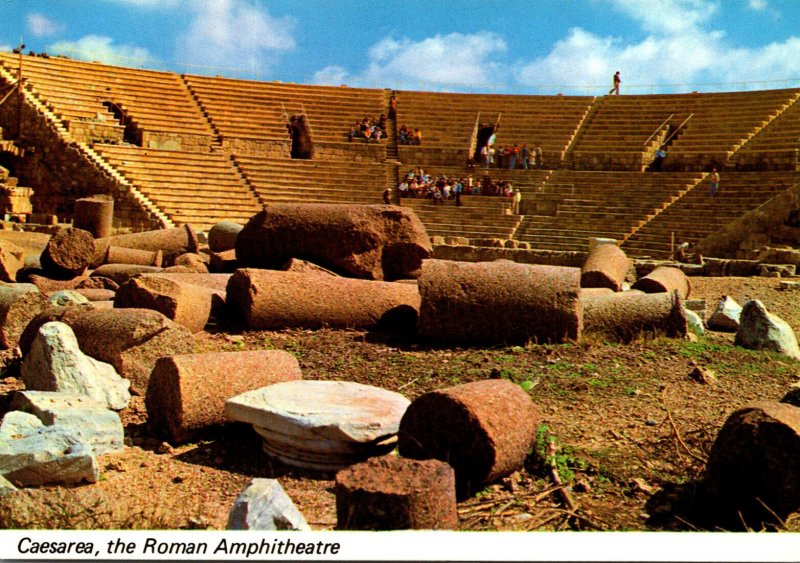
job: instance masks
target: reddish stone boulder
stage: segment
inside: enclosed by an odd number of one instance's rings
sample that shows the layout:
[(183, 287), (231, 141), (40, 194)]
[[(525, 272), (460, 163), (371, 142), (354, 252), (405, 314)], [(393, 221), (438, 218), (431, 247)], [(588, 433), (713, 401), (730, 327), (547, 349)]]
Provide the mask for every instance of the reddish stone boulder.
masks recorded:
[(473, 494), (488, 484), (521, 468), (533, 441), (540, 419), (540, 414), (530, 397), (520, 386), (506, 380), (494, 379), (470, 383), (428, 393), (413, 401), (402, 418), (398, 434), (399, 451), (402, 456), (418, 459), (432, 458), (447, 462), (455, 469), (458, 494), (463, 497)]
[(145, 402), (148, 413), (148, 423), (160, 433), (168, 437), (172, 443), (182, 443), (195, 436), (199, 430), (210, 426), (223, 424), (228, 421), (225, 414), (225, 400), (245, 392), (285, 381), (301, 379), (302, 373), (297, 359), (287, 352), (276, 350), (221, 352), (179, 355), (160, 358), (156, 363), (150, 378)]
[(61, 230), (52, 236), (40, 257), (40, 263), (43, 270), (51, 277), (58, 279), (71, 279), (84, 273), (94, 257), (96, 246), (92, 234), (84, 230), (73, 228), (69, 228)]
[(337, 472), (335, 486), (338, 530), (458, 529), (458, 522), (455, 482), (455, 474), (452, 467), (444, 462), (432, 459), (420, 461), (391, 456), (373, 458)]
[(252, 217), (239, 234), (236, 241), (236, 255), (242, 267), (279, 269), (290, 258), (305, 259), (345, 276), (376, 280), (392, 280), (402, 278), (416, 278), (419, 274), (422, 260), (432, 256), (432, 248), (425, 228), (414, 212), (406, 208), (381, 205), (275, 204)]
[(616, 292), (621, 291), (623, 283), (631, 265), (630, 259), (625, 255), (624, 251), (614, 244), (600, 244), (591, 249), (581, 270), (581, 288), (609, 288)]
[(646, 276), (639, 279), (632, 285), (632, 289), (640, 290), (646, 293), (652, 293), (669, 292), (677, 289), (682, 300), (688, 298), (691, 288), (690, 281), (684, 272), (678, 268), (667, 266), (659, 266)]

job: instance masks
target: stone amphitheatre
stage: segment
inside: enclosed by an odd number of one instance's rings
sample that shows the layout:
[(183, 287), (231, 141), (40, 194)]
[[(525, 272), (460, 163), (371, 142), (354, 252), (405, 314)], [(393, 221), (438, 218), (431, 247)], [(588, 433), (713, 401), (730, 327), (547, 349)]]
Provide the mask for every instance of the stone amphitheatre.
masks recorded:
[[(342, 530), (430, 529), (471, 530), (800, 530), (800, 399), (796, 265), (800, 264), (800, 89), (715, 93), (601, 96), (465, 94), (261, 82), (125, 68), (44, 55), (0, 53), (0, 200), (4, 205), (0, 234), (0, 528), (263, 529)], [(510, 183), (522, 199), (467, 193), (440, 206), (428, 197), (398, 197), (397, 187), (409, 170), (433, 176)], [(541, 162), (532, 168), (483, 166), (479, 151), (491, 134), (496, 146), (540, 146)], [(387, 113), (386, 139), (347, 139), (353, 122)], [(400, 125), (422, 131), (421, 144), (398, 143)], [(720, 172), (719, 190), (710, 190), (712, 169)]]

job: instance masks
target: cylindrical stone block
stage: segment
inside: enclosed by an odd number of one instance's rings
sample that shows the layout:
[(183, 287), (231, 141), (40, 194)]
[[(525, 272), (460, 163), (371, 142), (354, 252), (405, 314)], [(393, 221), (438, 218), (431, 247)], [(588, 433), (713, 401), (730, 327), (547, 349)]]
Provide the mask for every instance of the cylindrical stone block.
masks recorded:
[(113, 236), (102, 240), (97, 244), (107, 244), (112, 246), (123, 247), (154, 251), (158, 250), (162, 251), (164, 266), (172, 265), (176, 257), (187, 252), (196, 253), (198, 249), (197, 236), (188, 224), (179, 227)]
[(354, 328), (369, 328), (376, 327), (403, 332), (413, 331), (416, 326), (420, 301), (419, 293), (414, 285), (388, 282), (371, 281), (307, 273), (300, 273), (253, 269), (240, 269), (231, 277), (227, 289), (227, 303), (242, 316), (250, 329), (315, 328), (325, 327)]
[(85, 230), (91, 233), (94, 238), (102, 238), (112, 236), (114, 208), (114, 198), (110, 195), (98, 195), (75, 200), (74, 210), (73, 227)]
[(200, 429), (223, 424), (228, 421), (225, 415), (225, 400), (242, 393), (284, 381), (302, 379), (302, 373), (297, 359), (287, 352), (276, 350), (235, 352), (215, 352), (199, 354), (187, 354), (165, 357), (157, 361), (149, 381), (145, 402), (151, 427), (169, 438), (172, 443), (182, 443), (194, 437)]
[(432, 459), (420, 461), (391, 456), (384, 456), (370, 459), (337, 472), (335, 486), (337, 517), (337, 530), (350, 530), (458, 529), (458, 522), (455, 482), (455, 474), (452, 467), (444, 462)]
[(421, 301), (419, 333), (423, 340), (472, 344), (503, 343), (522, 343), (532, 340), (541, 343), (578, 339), (581, 333), (580, 270), (576, 268), (522, 264), (503, 260), (494, 262), (469, 263), (438, 260), (425, 260), (419, 283)]
[(115, 291), (110, 289), (98, 288), (79, 288), (72, 290), (82, 295), (92, 302), (105, 301), (113, 301), (115, 296)]
[(594, 247), (589, 253), (581, 271), (581, 288), (609, 288), (616, 292), (621, 291), (622, 285), (629, 270), (631, 262), (622, 249), (613, 244), (601, 244)]
[(104, 264), (98, 267), (92, 272), (91, 277), (100, 277), (109, 278), (119, 285), (123, 284), (132, 278), (141, 274), (150, 273), (155, 273), (163, 271), (161, 267), (130, 264)]
[(682, 300), (685, 300), (690, 295), (691, 285), (689, 279), (681, 269), (668, 266), (659, 266), (646, 276), (639, 279), (632, 285), (632, 289), (637, 289), (647, 293), (654, 293), (669, 292), (674, 290), (678, 291)]
[(637, 291), (616, 293), (583, 299), (583, 311), (584, 335), (599, 334), (617, 341), (628, 342), (641, 336), (657, 336), (682, 337), (686, 335), (688, 328), (687, 321), (678, 292), (646, 294)]
[(121, 285), (114, 298), (115, 308), (133, 308), (152, 309), (158, 311), (168, 318), (187, 328), (194, 333), (202, 331), (208, 322), (211, 314), (214, 291), (208, 288), (180, 282), (164, 278), (152, 277), (148, 278), (136, 277)]
[(87, 231), (74, 228), (66, 228), (53, 235), (41, 255), (40, 261), (43, 269), (50, 276), (60, 279), (71, 279), (84, 273), (94, 257), (96, 245), (93, 236)]
[(540, 418), (539, 412), (528, 394), (518, 385), (506, 380), (493, 379), (469, 383), (428, 393), (418, 398), (409, 406), (401, 420), (398, 436), (399, 451), (402, 456), (418, 459), (436, 459), (448, 462), (455, 470), (458, 495), (463, 498), (481, 489), (488, 484), (521, 468), (534, 437)]
[(215, 253), (222, 252), (234, 249), (236, 244), (236, 239), (240, 231), (243, 229), (243, 225), (229, 221), (222, 221), (212, 226), (208, 233), (208, 245), (210, 250)]
[(105, 257), (104, 263), (109, 264), (128, 264), (161, 267), (163, 262), (163, 256), (160, 250), (153, 251), (113, 246), (108, 246)]
[(155, 277), (173, 280), (178, 282), (191, 284), (206, 287), (223, 292), (225, 292), (229, 281), (233, 274), (228, 273), (179, 273), (157, 272), (155, 273), (144, 273), (140, 277)]
[(29, 282), (37, 286), (40, 291), (44, 292), (75, 289), (77, 287), (83, 282), (90, 278), (87, 276), (82, 276), (74, 278), (70, 280), (55, 280), (48, 277), (36, 274), (30, 274), (27, 276)]

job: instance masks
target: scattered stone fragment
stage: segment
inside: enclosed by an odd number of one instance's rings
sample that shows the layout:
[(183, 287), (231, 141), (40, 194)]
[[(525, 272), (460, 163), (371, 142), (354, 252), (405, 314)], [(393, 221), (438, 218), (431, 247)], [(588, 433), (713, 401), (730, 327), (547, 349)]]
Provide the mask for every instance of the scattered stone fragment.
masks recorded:
[(307, 260), (341, 274), (358, 278), (381, 280), (418, 277), (422, 261), (432, 255), (432, 248), (425, 227), (412, 210), (403, 207), (382, 205), (274, 204), (251, 218), (239, 234), (236, 241), (236, 255), (242, 267), (257, 268), (277, 268), (292, 257)]
[(28, 281), (38, 287), (41, 292), (45, 293), (63, 290), (71, 290), (77, 288), (83, 281), (90, 279), (88, 276), (79, 276), (69, 280), (56, 280), (37, 274), (30, 273), (27, 277)]
[(478, 344), (492, 343), (561, 342), (567, 339), (578, 339), (582, 329), (580, 294), (580, 269), (574, 268), (521, 264), (504, 260), (493, 262), (472, 263), (437, 260), (425, 260), (419, 283), (421, 302), (418, 334), (426, 341)]
[(99, 470), (96, 458), (91, 446), (64, 428), (44, 425), (35, 416), (17, 411), (13, 411), (6, 414), (0, 426), (0, 475), (23, 486), (36, 486), (52, 483), (79, 484), (85, 481), (92, 483), (99, 479)]
[(89, 288), (87, 289), (77, 289), (73, 292), (85, 297), (88, 302), (109, 301), (113, 301), (116, 294), (115, 290), (94, 288)]
[(320, 274), (336, 276), (337, 274), (327, 269), (308, 261), (292, 258), (282, 265), (280, 269), (284, 271), (304, 273), (320, 273)]
[(250, 329), (319, 328), (325, 326), (347, 328), (370, 328), (379, 327), (400, 332), (413, 332), (416, 328), (420, 299), (416, 286), (408, 284), (365, 280), (323, 275), (316, 273), (300, 273), (255, 269), (239, 269), (230, 279), (227, 290), (227, 304), (241, 316)]
[(796, 359), (800, 359), (800, 351), (794, 331), (788, 323), (776, 315), (770, 314), (760, 300), (751, 300), (746, 303), (742, 309), (740, 320), (740, 325), (734, 340), (735, 345), (756, 350), (768, 350), (781, 353)]
[(598, 244), (591, 249), (581, 270), (581, 288), (609, 288), (616, 292), (621, 291), (623, 283), (632, 263), (623, 250), (615, 244)]
[(223, 273), (234, 273), (239, 267), (239, 263), (236, 257), (236, 251), (234, 249), (216, 253), (211, 253), (210, 256), (209, 269), (214, 272)]
[(9, 241), (2, 240), (0, 243), (0, 281), (12, 283), (17, 281), (17, 273), (24, 265), (24, 250), (18, 246)]
[(796, 265), (792, 264), (765, 264), (763, 263), (758, 265), (758, 272), (760, 277), (790, 277), (796, 275)]
[(225, 412), (229, 419), (250, 423), (264, 439), (264, 451), (287, 464), (325, 471), (335, 471), (371, 456), (385, 454), (394, 447), (393, 440), (409, 401), (400, 394), (375, 387), (345, 381), (312, 381), (299, 380), (279, 383), (241, 394), (226, 401)]
[(728, 296), (725, 296), (720, 299), (715, 309), (706, 322), (707, 326), (710, 330), (729, 332), (735, 332), (739, 329), (740, 317), (743, 308), (732, 298)]
[(684, 314), (687, 320), (689, 330), (693, 332), (696, 335), (701, 336), (705, 334), (704, 324), (701, 317), (695, 311), (685, 308), (684, 310)]
[(26, 390), (15, 392), (11, 402), (11, 408), (36, 415), (47, 426), (56, 426), (64, 429), (76, 437), (90, 445), (96, 455), (124, 450), (124, 431), (119, 415), (102, 404), (84, 395), (54, 392)]
[(92, 196), (75, 200), (74, 209), (73, 227), (89, 231), (95, 238), (111, 237), (113, 225), (114, 203), (113, 195), (105, 194), (99, 194)]
[(787, 403), (792, 405), (796, 407), (800, 407), (800, 382), (796, 382), (791, 386), (789, 390), (780, 401), (782, 403)]
[(89, 303), (90, 300), (79, 292), (71, 290), (59, 290), (49, 295), (49, 302), (53, 305), (59, 306), (74, 305), (79, 305)]
[(59, 279), (71, 279), (84, 273), (94, 257), (96, 247), (94, 238), (90, 232), (80, 229), (68, 228), (60, 231), (53, 235), (41, 255), (40, 262), (43, 269), (49, 276)]
[(121, 285), (114, 298), (114, 308), (137, 308), (157, 310), (168, 318), (187, 328), (193, 333), (201, 332), (208, 322), (211, 315), (212, 304), (215, 294), (214, 290), (204, 287), (176, 281), (172, 279), (157, 277), (135, 277)]
[(763, 524), (779, 525), (775, 518), (785, 521), (788, 516), (800, 508), (800, 408), (789, 404), (769, 401), (762, 401), (745, 406), (732, 414), (721, 429), (712, 447), (706, 471), (705, 484), (708, 496), (706, 508), (714, 524), (727, 528), (742, 528), (742, 521), (751, 529), (760, 530)]
[(535, 435), (540, 419), (538, 410), (527, 393), (518, 385), (504, 379), (490, 379), (461, 385), (424, 394), (411, 404), (402, 419), (398, 435), (398, 447), (401, 455), (415, 459), (436, 459), (448, 462), (455, 470), (458, 495), (463, 498), (475, 493), (488, 484), (521, 468)]
[(4, 495), (11, 492), (18, 490), (15, 486), (4, 477), (0, 474), (0, 496)]
[(129, 264), (104, 264), (95, 269), (91, 275), (93, 277), (98, 276), (108, 278), (112, 280), (120, 286), (132, 278), (141, 274), (162, 272), (163, 268), (152, 266)]
[(338, 530), (458, 529), (458, 520), (456, 497), (455, 472), (450, 465), (442, 461), (431, 459), (420, 461), (392, 456), (384, 456), (371, 459), (339, 471), (336, 476), (335, 486)]
[(276, 350), (260, 350), (262, 351), (218, 352), (169, 356), (158, 360), (151, 375), (145, 401), (150, 426), (176, 444), (182, 443), (195, 436), (198, 431), (209, 426), (224, 424), (228, 420), (225, 414), (225, 401), (239, 394), (283, 381), (301, 379), (302, 373), (297, 359), (287, 352)]
[(36, 287), (31, 284), (14, 284), (6, 286), (0, 286), (0, 346), (6, 349), (14, 348), (18, 344), (20, 336), (30, 321), (39, 313), (51, 305), (45, 294), (40, 293)]
[(278, 530), (311, 531), (310, 527), (303, 516), (285, 492), (278, 481), (273, 479), (256, 478), (243, 490), (237, 498), (230, 512), (227, 529), (232, 530)]
[(691, 287), (689, 279), (681, 269), (668, 266), (659, 266), (646, 276), (638, 280), (632, 285), (632, 289), (637, 289), (649, 293), (671, 292), (676, 289), (683, 301), (689, 296)]
[(21, 376), (28, 390), (51, 391), (84, 395), (113, 410), (121, 410), (128, 406), (130, 400), (129, 381), (120, 377), (111, 365), (94, 359), (81, 352), (75, 335), (69, 326), (60, 322), (50, 322), (41, 326), (21, 367)]
[(195, 253), (185, 253), (175, 258), (174, 262), (174, 266), (180, 266), (188, 268), (190, 271), (203, 274), (208, 274), (209, 270), (207, 264), (202, 255)]
[(795, 281), (791, 281), (781, 280), (779, 287), (782, 290), (791, 291), (795, 291), (800, 290), (800, 282)]
[(229, 221), (221, 221), (212, 226), (208, 233), (208, 245), (210, 250), (215, 253), (219, 253), (235, 249), (236, 242), (239, 232), (243, 229), (243, 225)]
[(704, 367), (693, 363), (692, 365), (692, 369), (689, 374), (690, 378), (699, 383), (708, 385), (712, 385), (717, 382), (717, 378), (713, 370)]

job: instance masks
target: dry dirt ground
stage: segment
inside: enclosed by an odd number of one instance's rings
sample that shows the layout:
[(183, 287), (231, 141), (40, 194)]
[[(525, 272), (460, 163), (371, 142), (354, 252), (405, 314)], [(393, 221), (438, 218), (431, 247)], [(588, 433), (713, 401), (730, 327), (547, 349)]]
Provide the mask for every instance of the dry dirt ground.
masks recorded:
[[(624, 345), (596, 341), (544, 346), (537, 345), (487, 348), (429, 348), (420, 342), (395, 340), (385, 335), (351, 331), (290, 331), (274, 332), (204, 333), (197, 338), (198, 350), (284, 349), (298, 357), (306, 379), (350, 380), (398, 391), (411, 399), (435, 389), (497, 376), (523, 384), (544, 415), (538, 438), (540, 448), (553, 440), (557, 446), (556, 469), (565, 487), (554, 486), (550, 468), (533, 453), (523, 469), (458, 505), (462, 530), (693, 530), (703, 526), (688, 507), (717, 431), (734, 410), (754, 400), (779, 400), (800, 375), (800, 363), (782, 356), (733, 347), (733, 334), (711, 333), (695, 342), (669, 339), (642, 341)], [(328, 530), (336, 528), (333, 476), (294, 469), (262, 455), (258, 436), (247, 426), (235, 424), (209, 432), (201, 440), (174, 448), (148, 432), (142, 398), (137, 396), (122, 414), (130, 446), (124, 452), (100, 457), (101, 481), (76, 488), (46, 487), (6, 496), (0, 504), (0, 528), (225, 528), (229, 509), (238, 494), (253, 477), (277, 478), (314, 529)], [(709, 310), (721, 295), (731, 295), (741, 304), (755, 297), (800, 331), (800, 310), (797, 293), (779, 290), (779, 280), (766, 278), (693, 278), (693, 298), (707, 298)], [(0, 414), (6, 410), (11, 391), (23, 386), (11, 372), (0, 378)], [(703, 385), (689, 376), (694, 364), (714, 371), (718, 382)], [(800, 532), (800, 519), (795, 515), (786, 524), (786, 529)]]

